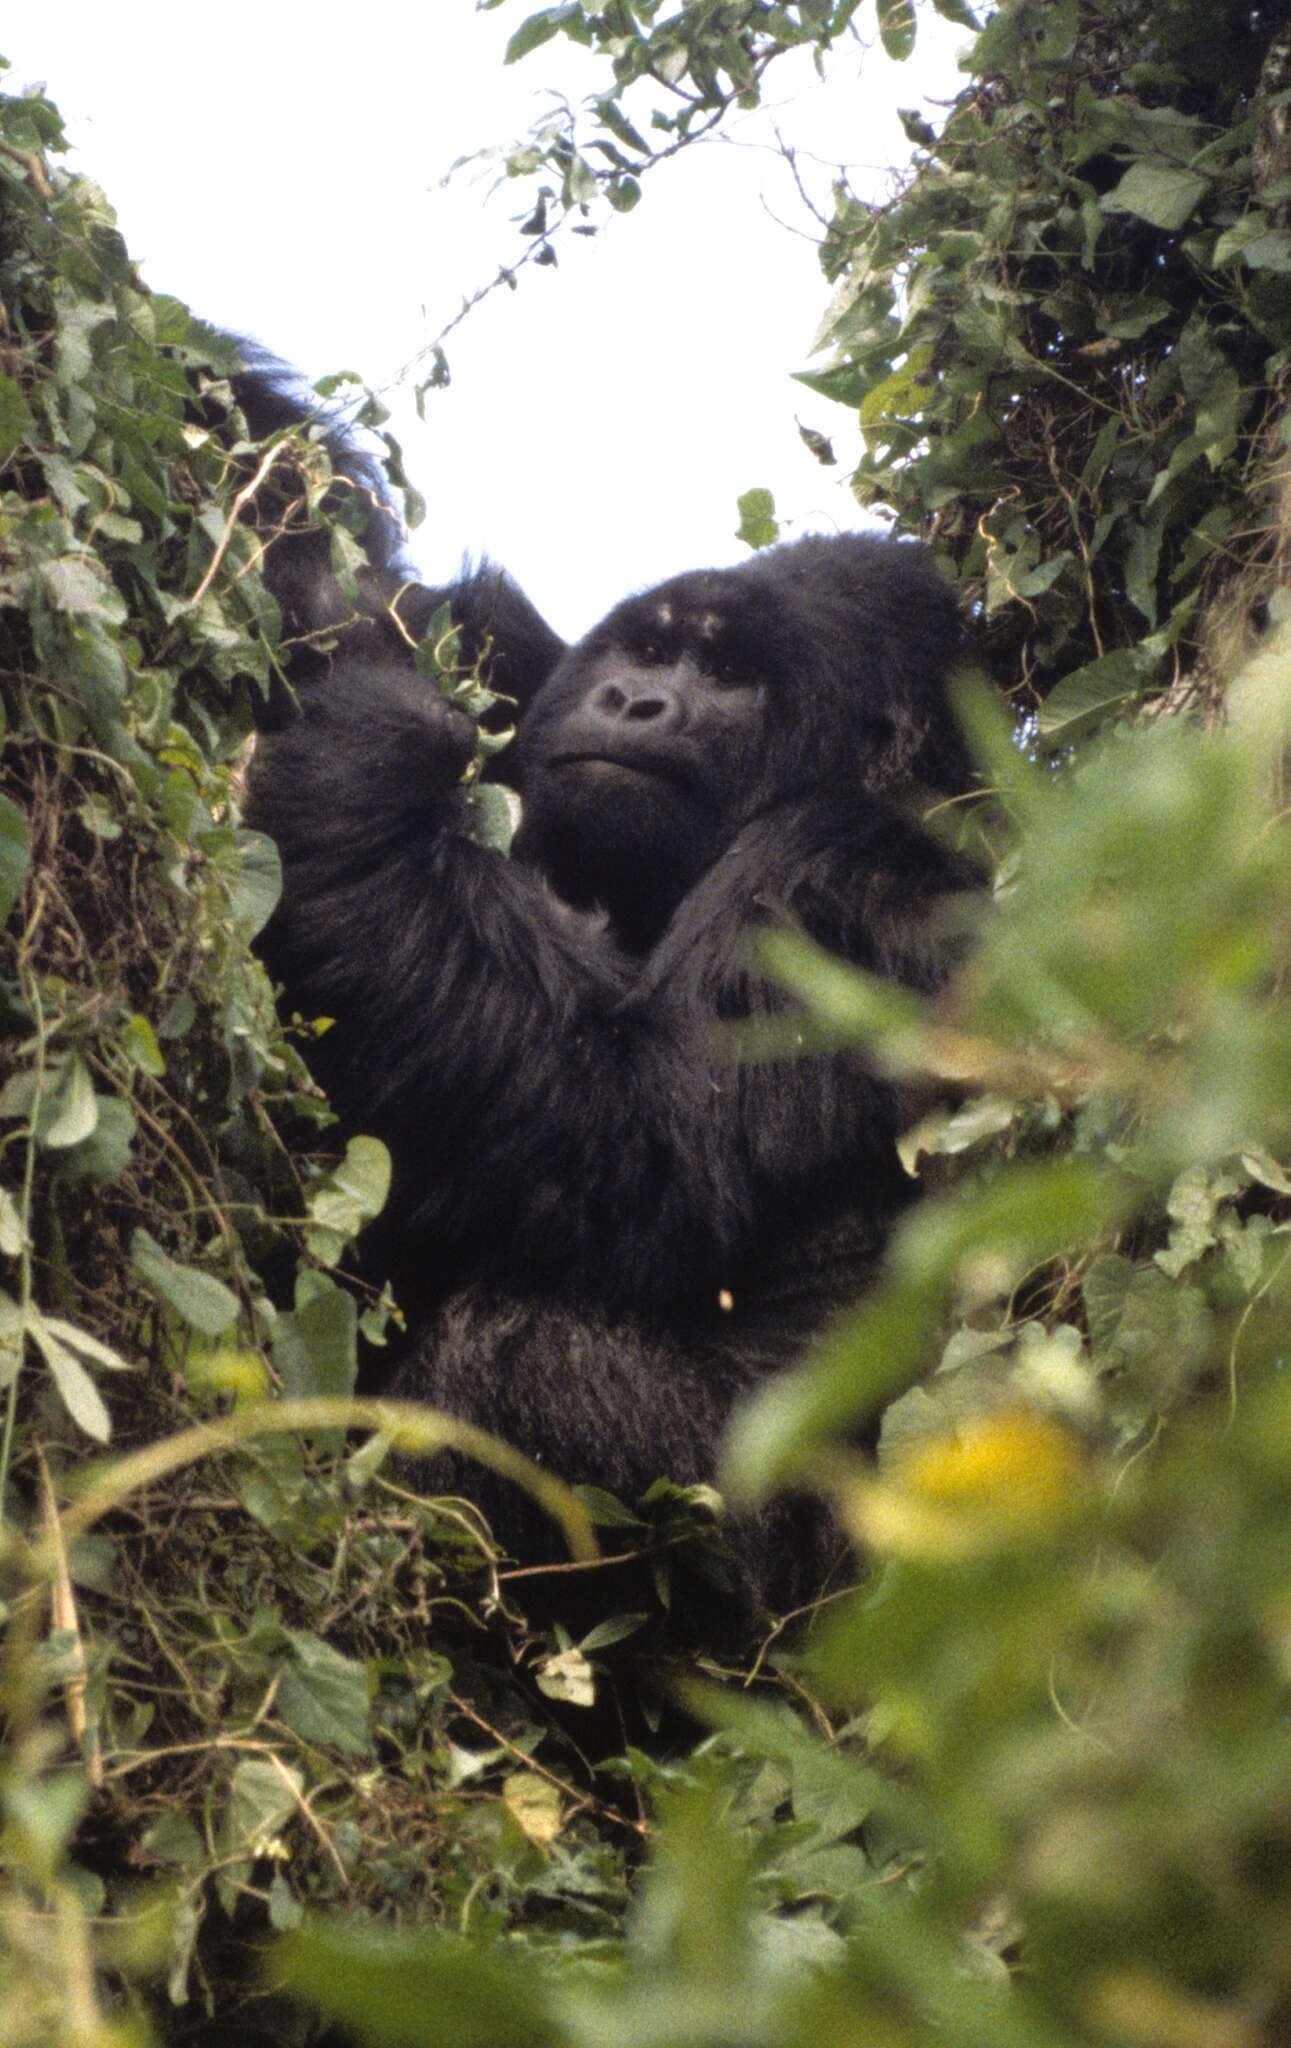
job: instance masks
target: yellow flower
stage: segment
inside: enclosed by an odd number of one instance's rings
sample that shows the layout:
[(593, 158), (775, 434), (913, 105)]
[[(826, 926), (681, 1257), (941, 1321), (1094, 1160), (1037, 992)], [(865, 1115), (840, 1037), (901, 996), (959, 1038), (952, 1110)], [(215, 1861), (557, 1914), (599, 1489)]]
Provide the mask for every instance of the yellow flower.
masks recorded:
[(835, 1476), (835, 1497), (841, 1520), (862, 1547), (912, 1557), (953, 1560), (1039, 1533), (1063, 1519), (1083, 1496), (1088, 1464), (1080, 1441), (1063, 1425), (1036, 1410), (1012, 1409), (972, 1418), (956, 1430), (924, 1439), (895, 1464), (890, 1478), (876, 1480), (856, 1465)]
[(953, 1433), (932, 1438), (912, 1450), (898, 1468), (896, 1481), (906, 1490), (949, 1506), (978, 1510), (1014, 1523), (1044, 1520), (1069, 1506), (1086, 1476), (1086, 1460), (1080, 1443), (1066, 1427), (1036, 1410), (1013, 1409), (975, 1417)]

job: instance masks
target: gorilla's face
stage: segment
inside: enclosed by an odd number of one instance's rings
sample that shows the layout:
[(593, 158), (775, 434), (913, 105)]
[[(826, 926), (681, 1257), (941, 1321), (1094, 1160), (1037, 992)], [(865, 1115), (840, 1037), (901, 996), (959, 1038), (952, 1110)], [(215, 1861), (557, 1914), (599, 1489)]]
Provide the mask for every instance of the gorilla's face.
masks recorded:
[(727, 573), (683, 576), (620, 606), (563, 660), (535, 699), (520, 728), (518, 774), (525, 814), (516, 854), (543, 868), (564, 898), (581, 907), (604, 906), (622, 943), (636, 950), (649, 948), (680, 900), (716, 858), (745, 814), (764, 767), (774, 647), (747, 586)]

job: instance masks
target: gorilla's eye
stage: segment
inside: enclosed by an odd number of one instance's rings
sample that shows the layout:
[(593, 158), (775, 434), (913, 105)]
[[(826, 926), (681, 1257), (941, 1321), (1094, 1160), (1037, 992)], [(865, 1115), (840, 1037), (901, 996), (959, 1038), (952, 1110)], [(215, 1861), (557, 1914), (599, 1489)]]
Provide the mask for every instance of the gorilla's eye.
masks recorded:
[(636, 653), (641, 662), (647, 665), (658, 665), (663, 659), (663, 653), (659, 643), (651, 639), (646, 639), (638, 643)]
[(709, 673), (715, 681), (725, 687), (756, 687), (762, 678), (737, 656), (717, 657), (709, 666)]

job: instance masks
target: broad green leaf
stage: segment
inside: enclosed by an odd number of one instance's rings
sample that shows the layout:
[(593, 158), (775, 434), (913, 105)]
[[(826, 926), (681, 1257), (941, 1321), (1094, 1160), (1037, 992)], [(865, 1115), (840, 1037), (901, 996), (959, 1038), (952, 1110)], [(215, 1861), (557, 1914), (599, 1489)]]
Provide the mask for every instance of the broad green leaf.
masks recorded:
[(511, 1952), (505, 1945), (471, 1946), (435, 1929), (408, 1933), (361, 1924), (352, 1917), (330, 1923), (314, 1922), (286, 1940), (275, 1953), (275, 1976), (285, 1989), (335, 2020), (355, 2026), (372, 2048), (572, 2048), (572, 2037), (557, 2023), (545, 1982), (530, 1959)]
[(779, 523), (775, 515), (775, 500), (771, 491), (762, 487), (756, 487), (738, 496), (737, 500), (740, 522), (735, 536), (756, 550), (773, 544), (781, 537)]
[(1247, 243), (1242, 250), (1243, 261), (1252, 270), (1284, 274), (1291, 273), (1291, 232), (1279, 228)]
[(282, 1718), (304, 1742), (317, 1743), (353, 1756), (368, 1753), (372, 1745), (368, 1721), (370, 1690), (364, 1667), (341, 1654), (319, 1638), (306, 1632), (290, 1631), (292, 1657), (283, 1670), (275, 1705)]
[(574, 1490), (597, 1527), (616, 1527), (641, 1529), (644, 1525), (639, 1517), (614, 1495), (602, 1488), (590, 1485), (580, 1485)]
[(1177, 231), (1188, 221), (1207, 188), (1209, 180), (1197, 174), (1161, 161), (1139, 159), (1131, 165), (1115, 188), (1103, 198), (1102, 204), (1105, 212), (1128, 212), (1167, 232)]
[(293, 1932), (303, 1924), (305, 1908), (292, 1892), (281, 1870), (275, 1869), (270, 1885), (268, 1899), (270, 1925), (276, 1934), (285, 1934)]
[(127, 616), (125, 604), (103, 567), (92, 554), (66, 555), (41, 566), (40, 574), (50, 601), (56, 609), (67, 613), (95, 615), (113, 624), (122, 624)]
[(1091, 1263), (1083, 1281), (1082, 1288), (1091, 1344), (1100, 1347), (1110, 1342), (1115, 1333), (1134, 1274), (1133, 1262), (1123, 1254), (1107, 1252), (1098, 1255)]
[(911, 351), (904, 363), (867, 391), (860, 405), (859, 416), (863, 428), (875, 427), (893, 416), (906, 418), (920, 414), (927, 405), (931, 388), (926, 381), (932, 354), (930, 347), (924, 346)]
[(381, 1140), (360, 1134), (348, 1141), (344, 1158), (334, 1170), (333, 1178), (337, 1186), (351, 1195), (365, 1216), (375, 1216), (384, 1208), (390, 1189), (392, 1168), (389, 1150)]
[(99, 1095), (96, 1099), (97, 1116), (94, 1129), (88, 1138), (60, 1152), (56, 1164), (60, 1178), (68, 1180), (84, 1179), (99, 1182), (115, 1180), (129, 1165), (137, 1127), (133, 1113), (127, 1103), (119, 1097)]
[(390, 1187), (391, 1163), (389, 1151), (381, 1141), (361, 1135), (348, 1141), (345, 1158), (307, 1199), (311, 1223), (305, 1238), (314, 1256), (332, 1265), (340, 1259), (349, 1240), (384, 1207)]
[(1240, 260), (1243, 251), (1250, 245), (1270, 233), (1270, 220), (1268, 214), (1258, 206), (1239, 218), (1233, 225), (1222, 232), (1215, 242), (1212, 260), (1216, 267), (1222, 267)]
[(1085, 665), (1059, 683), (1039, 710), (1036, 729), (1043, 744), (1052, 750), (1064, 746), (1091, 729), (1114, 710), (1140, 697), (1152, 668), (1138, 650), (1119, 650)]
[(145, 1828), (140, 1840), (150, 1859), (163, 1864), (170, 1864), (195, 1874), (201, 1870), (207, 1858), (206, 1845), (193, 1822), (182, 1813), (166, 1810)]
[(249, 938), (255, 938), (265, 926), (277, 905), (282, 891), (282, 869), (277, 847), (267, 835), (241, 828), (236, 837), (241, 860), (239, 877), (231, 893), (231, 911), (235, 920)]
[(53, 1093), (44, 1104), (40, 1124), (40, 1140), (51, 1149), (58, 1149), (78, 1145), (92, 1135), (98, 1121), (99, 1107), (90, 1075), (83, 1061), (76, 1055), (65, 1062)]
[(232, 1775), (230, 1798), (222, 1831), (226, 1853), (244, 1853), (249, 1860), (259, 1856), (288, 1819), (299, 1812), (304, 1783), (299, 1772), (275, 1759), (250, 1758), (238, 1764)]
[[(507, 1775), (502, 1788), (504, 1804), (527, 1838), (542, 1848), (555, 1840), (563, 1829), (565, 1818), (564, 1802), (558, 1788), (547, 1778), (532, 1770), (518, 1770)], [(581, 1697), (575, 1700), (575, 1704), (592, 1704)], [(550, 1696), (575, 1698), (572, 1694)], [(576, 1657), (578, 1652), (569, 1652), (567, 1656)]]
[(77, 810), (77, 815), (88, 830), (96, 837), (107, 842), (121, 838), (122, 826), (104, 800), (93, 794)]
[(272, 1344), (273, 1356), (287, 1397), (307, 1397), (315, 1395), (348, 1395), (353, 1392), (357, 1374), (357, 1309), (353, 1296), (324, 1274), (309, 1273), (298, 1282), (296, 1307), (292, 1313), (279, 1315), (274, 1325)]
[(168, 1255), (145, 1228), (139, 1227), (134, 1233), (131, 1243), (131, 1261), (152, 1290), (188, 1324), (208, 1337), (220, 1336), (236, 1319), (239, 1311), (237, 1296), (215, 1276), (180, 1263)]

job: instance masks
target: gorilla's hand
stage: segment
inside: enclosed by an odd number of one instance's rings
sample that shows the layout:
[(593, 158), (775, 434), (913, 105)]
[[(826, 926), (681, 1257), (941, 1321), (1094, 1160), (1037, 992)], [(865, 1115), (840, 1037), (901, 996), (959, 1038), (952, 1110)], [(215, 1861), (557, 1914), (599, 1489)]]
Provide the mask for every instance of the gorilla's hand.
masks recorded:
[(431, 680), (394, 663), (375, 663), (331, 679), (308, 699), (304, 710), (308, 750), (331, 758), (348, 783), (357, 771), (369, 777), (375, 772), (391, 778), (385, 793), (385, 807), (413, 799), (418, 793), (441, 792), (458, 784), (473, 756), (477, 731), (471, 718), (447, 703)]
[(311, 873), (311, 888), (323, 883), (330, 869), (357, 875), (399, 851), (430, 840), (464, 820), (462, 779), (476, 749), (474, 721), (442, 699), (433, 681), (395, 663), (371, 662), (341, 672), (302, 694), (302, 715), (280, 731), (262, 737), (251, 771), (250, 822), (275, 837), (286, 868), (303, 863)]

